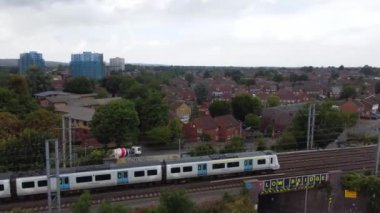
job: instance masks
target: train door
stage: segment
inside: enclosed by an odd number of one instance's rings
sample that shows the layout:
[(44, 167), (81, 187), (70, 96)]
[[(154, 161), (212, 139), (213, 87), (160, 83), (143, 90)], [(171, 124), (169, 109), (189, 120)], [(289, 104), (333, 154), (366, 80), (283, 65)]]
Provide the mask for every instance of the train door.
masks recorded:
[(128, 171), (119, 171), (117, 174), (117, 181), (118, 185), (127, 184), (128, 184)]
[(198, 164), (198, 176), (207, 176), (207, 164)]
[(253, 169), (253, 160), (251, 159), (247, 159), (249, 160), (244, 160), (244, 171), (252, 171)]
[(60, 189), (61, 191), (65, 191), (70, 190), (69, 182), (69, 178), (67, 177), (60, 177)]

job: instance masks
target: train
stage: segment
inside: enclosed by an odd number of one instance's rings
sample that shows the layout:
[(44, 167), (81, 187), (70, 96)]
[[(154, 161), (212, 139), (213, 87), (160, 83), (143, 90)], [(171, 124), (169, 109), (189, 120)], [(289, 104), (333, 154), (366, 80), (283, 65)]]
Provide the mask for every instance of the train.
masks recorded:
[[(88, 190), (100, 188), (130, 185), (140, 184), (161, 183), (168, 183), (199, 178), (205, 178), (223, 176), (227, 175), (274, 171), (280, 168), (277, 156), (273, 151), (257, 151), (255, 152), (232, 153), (193, 157), (187, 157), (176, 160), (137, 162), (132, 162), (121, 164), (114, 164), (76, 167), (60, 169), (59, 185), (60, 191), (65, 192), (65, 191)], [(0, 174), (0, 199), (4, 199), (43, 194), (48, 193), (46, 172), (34, 175)], [(56, 178), (50, 178), (51, 184), (51, 189), (53, 192), (57, 190)]]

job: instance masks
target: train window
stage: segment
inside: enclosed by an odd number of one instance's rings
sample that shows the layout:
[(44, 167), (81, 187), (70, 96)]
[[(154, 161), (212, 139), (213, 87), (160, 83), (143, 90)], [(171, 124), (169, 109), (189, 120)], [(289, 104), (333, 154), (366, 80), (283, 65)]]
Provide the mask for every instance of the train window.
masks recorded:
[(264, 159), (259, 159), (257, 162), (258, 165), (261, 165), (266, 163), (266, 160)]
[(4, 191), (4, 185), (2, 184), (0, 184), (0, 191)]
[(149, 176), (157, 175), (157, 170), (148, 170), (147, 173), (148, 177)]
[(270, 163), (273, 164), (273, 159), (272, 157)]
[(80, 177), (77, 177), (76, 180), (77, 183), (92, 182), (92, 176), (84, 176)]
[(254, 160), (249, 160), (248, 163), (250, 165), (252, 165), (253, 161)]
[(38, 187), (43, 187), (47, 186), (47, 180), (41, 180), (37, 182)]
[(183, 167), (183, 172), (192, 172), (192, 166), (185, 166), (187, 167)]
[(145, 176), (145, 171), (135, 171), (134, 174), (135, 177), (141, 177)]
[(96, 175), (95, 177), (95, 181), (98, 181), (111, 180), (111, 175), (109, 174), (105, 174), (101, 175)]
[(30, 182), (23, 182), (22, 184), (22, 188), (34, 188), (35, 187), (35, 183), (32, 181)]
[(235, 167), (239, 167), (239, 162), (229, 162), (228, 164), (227, 162), (227, 167), (230, 168)]
[(180, 167), (174, 167), (176, 168), (171, 168), (171, 173), (180, 173)]
[(125, 172), (124, 173), (124, 178), (128, 178), (128, 171), (127, 171)]
[(202, 165), (198, 165), (198, 170), (202, 170)]
[(213, 164), (212, 167), (214, 169), (220, 169), (225, 168), (225, 164), (224, 163), (221, 163), (217, 164)]
[(205, 163), (203, 166), (203, 170), (206, 170), (207, 169), (207, 165)]

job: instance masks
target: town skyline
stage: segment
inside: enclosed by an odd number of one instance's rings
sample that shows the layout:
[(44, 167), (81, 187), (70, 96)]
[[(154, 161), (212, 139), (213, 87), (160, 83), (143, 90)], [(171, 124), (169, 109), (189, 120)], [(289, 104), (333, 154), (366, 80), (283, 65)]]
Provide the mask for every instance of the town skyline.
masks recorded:
[[(380, 43), (377, 38), (380, 32), (377, 26), (380, 24), (380, 17), (377, 12), (380, 7), (380, 3), (372, 0), (356, 1), (351, 0), (315, 1), (298, 0), (294, 2), (271, 0), (263, 0), (231, 2), (227, 1), (150, 1), (138, 0), (132, 1), (90, 0), (78, 2), (74, 1), (47, 0), (43, 1), (8, 1), (0, 0), (0, 36), (0, 58), (19, 58), (19, 53), (32, 50), (44, 53), (46, 60), (68, 62), (71, 54), (84, 51), (100, 52), (104, 54), (106, 61), (114, 57), (124, 57), (127, 63), (210, 66), (265, 66), (288, 67), (311, 66), (338, 66), (342, 64), (346, 66), (380, 66), (376, 54), (380, 49)], [(83, 11), (86, 11), (86, 17), (82, 17)]]

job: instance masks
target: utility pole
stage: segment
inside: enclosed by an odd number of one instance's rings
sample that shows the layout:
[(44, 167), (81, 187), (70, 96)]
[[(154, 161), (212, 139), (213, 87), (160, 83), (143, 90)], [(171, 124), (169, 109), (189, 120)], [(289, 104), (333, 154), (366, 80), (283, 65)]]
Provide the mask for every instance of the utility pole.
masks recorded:
[(312, 106), (310, 103), (308, 113), (308, 117), (307, 132), (307, 139), (306, 143), (307, 147), (306, 146), (307, 150), (309, 150), (310, 142), (310, 128), (311, 124), (310, 126), (311, 120), (311, 110)]
[(69, 122), (68, 127), (69, 125), (68, 129), (69, 127), (69, 164), (71, 168), (72, 166), (72, 120), (70, 114), (69, 117)]
[[(60, 197), (60, 177), (59, 164), (60, 166), (59, 157), (59, 148), (58, 139), (51, 139), (45, 141), (45, 149), (46, 169), (47, 182), (48, 192), (48, 212), (51, 213), (54, 205), (54, 208), (56, 208), (58, 213), (60, 213), (60, 208), (61, 204)], [(51, 170), (50, 151), (49, 144), (50, 142), (54, 142), (55, 150), (55, 175), (51, 175)], [(55, 178), (56, 184), (56, 189), (54, 194), (52, 191), (52, 178)]]
[(379, 169), (380, 153), (380, 131), (379, 133), (377, 147), (376, 163), (375, 172), (376, 177), (378, 174), (379, 176)]
[(65, 115), (62, 115), (62, 150), (63, 164), (63, 168), (66, 168), (66, 138), (65, 123)]
[(314, 144), (313, 143), (314, 134), (315, 120), (315, 105), (313, 102), (312, 107), (312, 115), (311, 124), (311, 128), (310, 132), (311, 130), (310, 143), (310, 147), (308, 148), (313, 149)]

